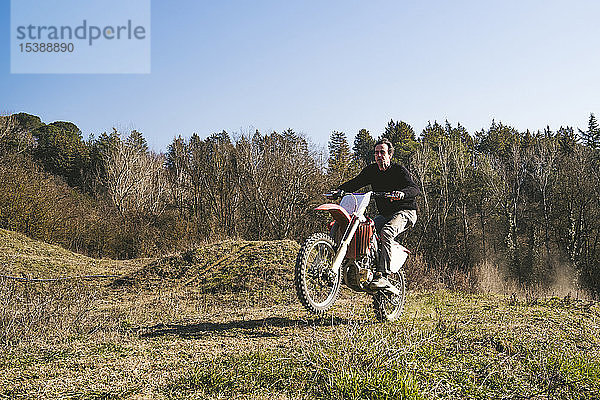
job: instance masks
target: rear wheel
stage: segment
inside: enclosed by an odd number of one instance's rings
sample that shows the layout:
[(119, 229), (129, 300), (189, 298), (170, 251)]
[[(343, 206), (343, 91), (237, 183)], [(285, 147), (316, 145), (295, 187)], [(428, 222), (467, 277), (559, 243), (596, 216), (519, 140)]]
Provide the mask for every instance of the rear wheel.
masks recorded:
[(404, 272), (401, 270), (396, 273), (392, 273), (387, 277), (391, 284), (395, 286), (400, 293), (397, 295), (385, 289), (379, 291), (373, 295), (373, 304), (376, 317), (378, 321), (395, 321), (400, 317), (404, 309), (406, 297), (406, 289)]
[(308, 238), (301, 248), (296, 261), (295, 272), (295, 285), (298, 297), (301, 302), (309, 312), (319, 315), (321, 315), (333, 305), (339, 293), (341, 280), (341, 267), (336, 273), (332, 269), (333, 260), (336, 254), (335, 245), (329, 235), (321, 233), (317, 233)]

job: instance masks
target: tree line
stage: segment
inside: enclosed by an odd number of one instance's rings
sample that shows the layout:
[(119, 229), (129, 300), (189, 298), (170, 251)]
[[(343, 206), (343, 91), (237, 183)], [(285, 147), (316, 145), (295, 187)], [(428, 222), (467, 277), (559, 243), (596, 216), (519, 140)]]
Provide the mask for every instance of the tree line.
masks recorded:
[(234, 136), (224, 131), (201, 138), (197, 133), (188, 138), (176, 137), (163, 154), (150, 151), (142, 133), (134, 130), (126, 134), (114, 131), (85, 139), (74, 124), (67, 122), (42, 123), (38, 117), (23, 113), (0, 117), (0, 227), (10, 229), (90, 255), (126, 258), (176, 251), (199, 242), (239, 237), (252, 240), (291, 239), (300, 241), (314, 231), (325, 229), (327, 218), (312, 209), (324, 200), (321, 194), (355, 175), (361, 168), (373, 162), (373, 145), (378, 137), (387, 137), (396, 147), (393, 161), (406, 165), (421, 189), (418, 224), (403, 239), (429, 264), (445, 270), (468, 273), (486, 259), (506, 266), (509, 274), (523, 284), (547, 285), (565, 264), (577, 271), (573, 279), (600, 294), (599, 214), (600, 208), (600, 128), (592, 113), (586, 131), (567, 127), (522, 132), (493, 120), (489, 128), (470, 133), (460, 124), (431, 122), (418, 134), (405, 122), (392, 120), (377, 136), (362, 128), (350, 144), (344, 132), (333, 131), (326, 151), (292, 130)]

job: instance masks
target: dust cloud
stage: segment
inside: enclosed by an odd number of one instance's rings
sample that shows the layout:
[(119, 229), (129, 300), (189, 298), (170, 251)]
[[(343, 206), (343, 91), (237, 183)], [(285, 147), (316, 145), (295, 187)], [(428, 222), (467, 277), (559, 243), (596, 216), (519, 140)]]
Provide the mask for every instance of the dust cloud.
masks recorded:
[(551, 275), (545, 284), (536, 283), (524, 284), (520, 283), (517, 278), (510, 275), (508, 267), (504, 263), (490, 259), (486, 259), (476, 265), (474, 271), (477, 283), (477, 288), (480, 292), (508, 295), (545, 297), (556, 297), (563, 298), (567, 297), (579, 299), (590, 299), (589, 294), (578, 283), (578, 275), (576, 270), (570, 264), (561, 262), (554, 262), (550, 269)]

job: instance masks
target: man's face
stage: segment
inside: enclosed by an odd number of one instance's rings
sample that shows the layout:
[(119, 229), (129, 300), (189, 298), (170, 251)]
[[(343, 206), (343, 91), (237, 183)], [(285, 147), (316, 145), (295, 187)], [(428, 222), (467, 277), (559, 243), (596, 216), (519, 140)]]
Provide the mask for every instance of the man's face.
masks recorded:
[(375, 160), (380, 170), (386, 170), (390, 165), (391, 157), (388, 152), (388, 148), (387, 144), (378, 144), (375, 148), (374, 152)]

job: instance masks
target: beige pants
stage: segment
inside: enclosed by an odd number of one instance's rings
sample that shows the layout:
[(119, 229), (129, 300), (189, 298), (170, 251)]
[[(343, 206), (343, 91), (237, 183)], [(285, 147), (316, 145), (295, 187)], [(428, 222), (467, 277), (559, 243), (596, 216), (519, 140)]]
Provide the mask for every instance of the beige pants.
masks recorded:
[(382, 215), (377, 215), (374, 219), (376, 229), (380, 236), (380, 259), (377, 267), (377, 271), (387, 275), (391, 272), (390, 270), (391, 250), (392, 242), (397, 236), (408, 228), (409, 221), (413, 227), (415, 225), (417, 218), (416, 210), (401, 210), (387, 217)]

